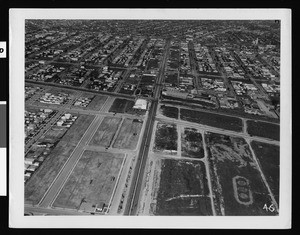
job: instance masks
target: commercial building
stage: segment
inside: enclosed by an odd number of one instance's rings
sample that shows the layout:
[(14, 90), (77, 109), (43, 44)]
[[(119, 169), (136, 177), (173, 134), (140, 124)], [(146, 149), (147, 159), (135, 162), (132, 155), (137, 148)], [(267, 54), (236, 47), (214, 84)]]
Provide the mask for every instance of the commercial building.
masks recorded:
[(133, 107), (134, 109), (138, 109), (145, 110), (147, 109), (147, 100), (143, 99), (137, 99), (134, 106)]

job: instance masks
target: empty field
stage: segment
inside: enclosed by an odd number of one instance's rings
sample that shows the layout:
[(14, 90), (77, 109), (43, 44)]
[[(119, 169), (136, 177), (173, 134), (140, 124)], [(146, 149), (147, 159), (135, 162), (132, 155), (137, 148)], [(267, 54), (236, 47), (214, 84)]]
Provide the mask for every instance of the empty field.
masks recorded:
[(162, 105), (160, 106), (160, 110), (162, 114), (163, 115), (167, 117), (172, 118), (178, 119), (179, 109), (177, 107)]
[(277, 211), (272, 212), (264, 210), (263, 208), (265, 204), (270, 205), (273, 203), (256, 164), (253, 159), (249, 146), (243, 138), (217, 134), (209, 132), (205, 134), (205, 139), (207, 147), (210, 172), (215, 208), (217, 215), (270, 215), (278, 215)]
[(279, 203), (279, 177), (280, 167), (279, 169), (280, 161), (280, 150), (279, 146), (269, 144), (255, 141), (251, 141), (251, 145), (259, 162), (261, 168), (271, 189), (271, 190), (274, 195), (275, 199), (277, 202), (278, 205)]
[(101, 123), (100, 125), (89, 144), (89, 145), (105, 147), (109, 147), (110, 146), (114, 136), (115, 135), (119, 125), (120, 124), (122, 119), (121, 118), (111, 117), (105, 117)]
[(250, 120), (247, 120), (247, 131), (250, 135), (267, 138), (277, 140), (279, 141), (280, 137), (280, 125), (263, 122)]
[(163, 159), (162, 162), (159, 187), (157, 197), (156, 209), (154, 214), (159, 215), (212, 215), (211, 202), (209, 196), (209, 192), (207, 179), (204, 162), (199, 161), (185, 160)]
[(184, 128), (184, 130), (181, 134), (181, 136), (182, 156), (186, 157), (197, 158), (203, 158), (204, 156), (203, 142), (202, 135), (197, 129), (191, 128)]
[(155, 136), (155, 142), (154, 151), (171, 152), (177, 152), (177, 139), (178, 135), (176, 125), (174, 124), (169, 124), (161, 122), (160, 121), (157, 125)]
[(108, 97), (106, 96), (104, 96), (96, 95), (92, 100), (89, 105), (88, 105), (86, 109), (97, 111), (99, 111), (101, 109)]
[(135, 149), (138, 142), (143, 123), (143, 121), (138, 119), (130, 119), (126, 118), (123, 122), (121, 128), (117, 137), (113, 145), (114, 148), (126, 149), (130, 149), (131, 150)]
[(78, 162), (63, 188), (54, 202), (53, 206), (58, 207), (74, 209), (79, 209), (89, 211), (93, 211), (96, 207), (100, 208), (106, 205), (107, 206), (112, 195), (114, 186), (115, 186), (119, 172), (120, 172), (124, 154), (116, 154), (100, 152), (85, 151)]
[(204, 112), (193, 110), (181, 108), (180, 111), (180, 118), (185, 121), (197, 123), (204, 125), (213, 126), (213, 127), (225, 129), (234, 131), (241, 132), (243, 128), (243, 124), (241, 119), (239, 118), (227, 116), (211, 113)]
[(25, 186), (25, 202), (33, 204), (37, 204), (42, 198), (45, 193), (56, 176), (75, 148), (78, 143), (93, 120), (95, 116), (87, 115), (80, 115), (67, 132), (45, 160), (41, 166), (40, 166), (26, 183)]
[(109, 112), (118, 113), (127, 113), (128, 110), (132, 109), (132, 108), (134, 105), (134, 101), (125, 99), (116, 98), (113, 103), (109, 110)]

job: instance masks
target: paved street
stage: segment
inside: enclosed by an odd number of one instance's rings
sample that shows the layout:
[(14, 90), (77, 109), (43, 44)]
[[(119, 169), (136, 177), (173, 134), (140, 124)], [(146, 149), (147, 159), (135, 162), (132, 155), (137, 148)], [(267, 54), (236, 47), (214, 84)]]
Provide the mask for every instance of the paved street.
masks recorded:
[[(144, 134), (142, 138), (142, 142), (134, 173), (132, 181), (133, 182), (130, 189), (128, 198), (126, 206), (124, 213), (126, 215), (135, 215), (137, 211), (143, 179), (145, 166), (147, 159), (153, 129), (155, 118), (158, 103), (157, 101), (153, 101), (150, 108), (149, 114), (147, 119), (146, 126)], [(166, 46), (165, 55), (164, 53), (163, 61), (160, 68), (158, 77), (157, 82), (158, 85), (155, 87), (154, 98), (157, 99), (159, 98), (161, 91), (161, 84), (163, 80), (164, 72), (168, 55), (170, 44), (169, 40)]]

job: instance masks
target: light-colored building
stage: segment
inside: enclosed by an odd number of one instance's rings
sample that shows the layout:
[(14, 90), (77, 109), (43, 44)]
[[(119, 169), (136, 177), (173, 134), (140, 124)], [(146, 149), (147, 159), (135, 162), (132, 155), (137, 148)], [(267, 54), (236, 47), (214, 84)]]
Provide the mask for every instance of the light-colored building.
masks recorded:
[(145, 110), (147, 109), (147, 100), (143, 99), (137, 99), (134, 106), (133, 107), (134, 109), (138, 109)]

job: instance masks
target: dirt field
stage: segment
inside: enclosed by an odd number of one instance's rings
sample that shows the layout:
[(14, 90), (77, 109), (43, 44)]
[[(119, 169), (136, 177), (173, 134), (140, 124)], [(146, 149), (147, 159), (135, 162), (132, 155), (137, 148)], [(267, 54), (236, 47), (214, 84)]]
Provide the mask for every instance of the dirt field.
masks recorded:
[(100, 125), (98, 129), (92, 138), (89, 144), (89, 145), (105, 147), (109, 147), (114, 136), (115, 135), (119, 125), (120, 124), (122, 119), (121, 118), (111, 117), (105, 117)]
[(204, 162), (199, 161), (185, 160), (163, 159), (160, 177), (160, 184), (157, 196), (157, 205), (154, 214), (159, 215), (212, 215), (211, 204), (210, 198), (208, 196), (209, 192)]
[(116, 154), (100, 152), (85, 151), (71, 174), (63, 188), (54, 202), (53, 206), (58, 207), (75, 209), (79, 209), (82, 203), (89, 204), (91, 208), (102, 205), (103, 203), (108, 204), (113, 192), (113, 189), (116, 183), (123, 159), (124, 154)]
[(91, 110), (98, 111), (101, 109), (108, 97), (106, 96), (104, 96), (96, 95), (92, 100), (88, 106), (87, 105), (87, 109)]
[(209, 132), (205, 134), (205, 139), (207, 147), (212, 187), (214, 195), (215, 202), (214, 202), (217, 215), (270, 215), (277, 215), (277, 212), (268, 212), (262, 208), (266, 203), (269, 207), (272, 203), (272, 202), (257, 166), (254, 160), (248, 145), (243, 138), (227, 136)]
[(241, 119), (239, 118), (210, 113), (193, 110), (181, 108), (180, 111), (180, 117), (181, 119), (189, 122), (193, 122), (201, 124), (215, 127), (234, 131), (241, 132), (243, 128), (243, 124)]
[(263, 122), (248, 120), (247, 121), (247, 131), (250, 135), (268, 138), (271, 139), (278, 140), (279, 142), (280, 136), (280, 126), (276, 124), (274, 124)]
[(160, 122), (157, 125), (155, 136), (155, 140), (154, 151), (168, 152), (175, 151), (177, 152), (177, 139), (178, 135), (176, 126), (175, 124), (171, 124)]
[(135, 149), (139, 139), (141, 128), (142, 130), (143, 121), (138, 119), (130, 119), (126, 118), (122, 124), (121, 128), (117, 137), (113, 145), (114, 148), (127, 149), (135, 150), (133, 149)]
[(58, 140), (66, 133), (67, 128), (63, 127), (53, 126), (55, 127), (51, 127), (40, 139), (39, 137), (39, 142), (55, 143)]
[(278, 205), (279, 203), (279, 176), (280, 168), (279, 170), (280, 160), (280, 150), (279, 146), (269, 144), (255, 141), (251, 141), (251, 145), (258, 160), (262, 170), (265, 176), (277, 203)]
[(203, 142), (202, 135), (197, 129), (191, 128), (184, 128), (184, 130), (181, 134), (182, 156), (186, 157), (197, 158), (203, 158), (204, 156)]
[(36, 204), (40, 201), (46, 191), (62, 167), (69, 157), (88, 127), (91, 123), (95, 116), (87, 115), (80, 115), (75, 122), (57, 145), (39, 168), (35, 172), (31, 177), (26, 183), (25, 188), (25, 202), (29, 203)]

